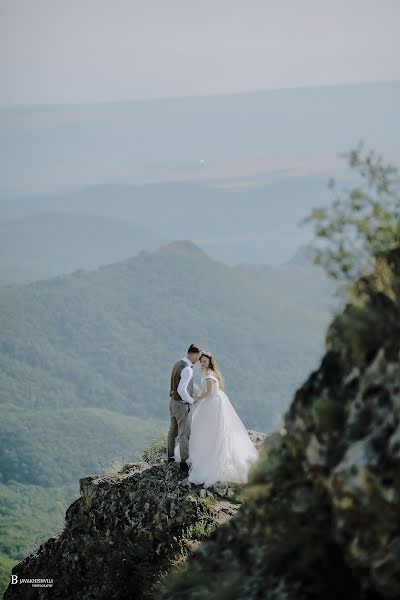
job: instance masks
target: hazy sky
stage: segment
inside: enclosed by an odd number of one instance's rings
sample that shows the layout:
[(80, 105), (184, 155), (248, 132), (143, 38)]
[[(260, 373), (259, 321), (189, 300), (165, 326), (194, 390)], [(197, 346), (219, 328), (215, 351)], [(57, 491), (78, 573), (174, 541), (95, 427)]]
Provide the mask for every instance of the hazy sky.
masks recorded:
[(5, 106), (42, 103), (83, 103), (124, 99), (207, 94), (297, 86), (400, 79), (400, 0), (77, 0), (0, 0), (0, 105)]

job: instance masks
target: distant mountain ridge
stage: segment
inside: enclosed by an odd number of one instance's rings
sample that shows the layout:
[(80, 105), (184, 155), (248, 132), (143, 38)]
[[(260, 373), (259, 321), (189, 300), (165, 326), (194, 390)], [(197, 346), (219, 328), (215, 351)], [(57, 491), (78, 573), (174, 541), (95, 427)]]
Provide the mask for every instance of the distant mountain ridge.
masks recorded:
[(114, 217), (98, 215), (82, 212), (58, 212), (52, 211), (33, 213), (21, 218), (0, 222), (0, 285), (15, 283), (25, 283), (81, 269), (92, 269), (104, 264), (115, 262), (136, 254), (143, 249), (154, 249), (167, 240), (162, 236), (146, 228)]
[[(342, 153), (347, 152), (361, 140), (387, 160), (395, 163), (400, 161), (400, 125), (397, 116), (400, 99), (400, 81), (262, 91), (253, 93), (79, 106), (57, 106), (0, 110), (0, 158), (3, 173), (0, 191), (0, 222), (8, 221), (43, 211), (82, 212), (115, 218), (157, 233), (166, 240), (191, 239), (210, 255), (229, 264), (241, 263), (278, 264), (287, 261), (299, 246), (309, 243), (312, 235), (307, 227), (300, 229), (298, 223), (316, 206), (327, 204), (333, 197), (326, 184), (332, 175), (341, 183), (353, 183), (354, 177), (348, 173)], [(5, 275), (21, 282), (25, 274), (22, 265), (10, 263)], [(40, 277), (52, 271), (44, 265), (35, 265)], [(102, 264), (122, 258), (111, 254)]]
[[(278, 263), (288, 259), (300, 245), (309, 242), (310, 234), (306, 228), (299, 229), (298, 223), (315, 206), (328, 201), (330, 197), (324, 178), (276, 176), (270, 178), (261, 185), (252, 189), (245, 188), (234, 191), (203, 183), (161, 183), (142, 186), (124, 185), (100, 185), (69, 193), (32, 198), (22, 198), (0, 201), (0, 225), (4, 230), (10, 220), (20, 219), (35, 212), (58, 212), (78, 215), (84, 213), (83, 219), (88, 219), (88, 215), (94, 215), (94, 221), (100, 217), (116, 219), (132, 225), (150, 232), (156, 232), (166, 240), (181, 239), (191, 239), (211, 256), (229, 264), (248, 262), (263, 264)], [(110, 260), (103, 260), (103, 264), (114, 261), (112, 246), (109, 250)], [(32, 221), (31, 237), (40, 224)], [(101, 249), (100, 256), (105, 257), (105, 249)], [(25, 244), (21, 244), (20, 254)], [(126, 236), (122, 228), (122, 237)]]
[(0, 157), (4, 173), (0, 195), (53, 193), (103, 183), (118, 183), (143, 184), (150, 181), (224, 181), (255, 178), (286, 169), (295, 175), (297, 170), (325, 175), (341, 167), (337, 155), (362, 138), (381, 152), (399, 153), (399, 130), (397, 110), (400, 100), (400, 81), (270, 90), (238, 94), (82, 105), (60, 105), (0, 110)]

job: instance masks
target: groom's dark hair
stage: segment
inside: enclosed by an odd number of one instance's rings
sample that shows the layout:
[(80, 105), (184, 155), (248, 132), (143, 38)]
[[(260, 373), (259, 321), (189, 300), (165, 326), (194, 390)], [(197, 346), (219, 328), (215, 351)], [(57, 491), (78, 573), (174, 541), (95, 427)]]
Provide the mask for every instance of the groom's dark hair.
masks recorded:
[(188, 349), (187, 353), (189, 354), (194, 353), (192, 354), (197, 354), (201, 352), (201, 350), (199, 346), (195, 344), (191, 344)]

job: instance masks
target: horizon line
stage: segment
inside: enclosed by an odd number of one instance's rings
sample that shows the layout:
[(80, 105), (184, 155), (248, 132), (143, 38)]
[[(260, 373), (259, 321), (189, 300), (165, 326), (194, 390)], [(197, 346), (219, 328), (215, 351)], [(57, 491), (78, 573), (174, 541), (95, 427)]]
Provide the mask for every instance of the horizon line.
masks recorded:
[(336, 87), (353, 87), (371, 85), (384, 85), (400, 83), (400, 79), (390, 79), (388, 80), (372, 80), (349, 82), (340, 82), (329, 84), (311, 84), (279, 87), (275, 88), (258, 88), (251, 90), (220, 92), (204, 94), (193, 94), (177, 96), (173, 95), (161, 96), (152, 96), (140, 98), (131, 98), (116, 100), (106, 100), (82, 102), (64, 102), (3, 105), (0, 104), (0, 110), (8, 111), (26, 109), (54, 108), (55, 107), (73, 107), (98, 106), (117, 104), (123, 104), (142, 103), (183, 100), (216, 98), (232, 96), (242, 96), (266, 93), (274, 93), (293, 90), (322, 89)]

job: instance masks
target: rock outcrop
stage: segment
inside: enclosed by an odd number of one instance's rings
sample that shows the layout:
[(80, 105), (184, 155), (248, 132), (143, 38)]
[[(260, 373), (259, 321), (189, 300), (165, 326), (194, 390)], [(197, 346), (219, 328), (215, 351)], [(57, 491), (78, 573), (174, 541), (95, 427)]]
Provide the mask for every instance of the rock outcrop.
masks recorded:
[(297, 392), (285, 419), (285, 427), (267, 457), (259, 463), (246, 490), (246, 500), (234, 517), (211, 534), (210, 538), (198, 548), (185, 567), (173, 573), (166, 579), (157, 597), (170, 600), (196, 599), (269, 600), (379, 600), (400, 599), (400, 249), (378, 258), (374, 274), (359, 281), (355, 287), (353, 300), (333, 322), (327, 333), (327, 350), (320, 367)]
[[(213, 530), (236, 513), (242, 501), (238, 492), (243, 487), (219, 483), (207, 489), (190, 484), (176, 463), (168, 464), (159, 455), (153, 464), (146, 462), (126, 464), (116, 475), (89, 476), (80, 480), (80, 497), (67, 509), (63, 531), (40, 546), (35, 553), (30, 555), (13, 568), (12, 574), (18, 576), (18, 583), (9, 584), (4, 599), (27, 599), (48, 598), (60, 600), (138, 600), (153, 597), (153, 586), (174, 566), (185, 560)], [(53, 579), (53, 587), (33, 587), (31, 583), (19, 583), (21, 579)], [(257, 445), (263, 442), (265, 435), (252, 432), (251, 437)]]

